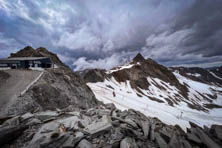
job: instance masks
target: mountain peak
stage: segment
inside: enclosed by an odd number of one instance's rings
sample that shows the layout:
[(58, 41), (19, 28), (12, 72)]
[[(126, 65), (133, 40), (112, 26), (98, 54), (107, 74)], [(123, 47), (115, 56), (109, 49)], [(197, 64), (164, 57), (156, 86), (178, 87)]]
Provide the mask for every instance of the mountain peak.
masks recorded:
[(30, 46), (26, 46), (26, 47), (22, 49), (15, 53), (11, 53), (10, 57), (40, 57), (43, 55), (41, 55), (34, 50), (36, 49), (34, 49)]
[(139, 53), (133, 58), (133, 62), (144, 62), (145, 60), (145, 58)]

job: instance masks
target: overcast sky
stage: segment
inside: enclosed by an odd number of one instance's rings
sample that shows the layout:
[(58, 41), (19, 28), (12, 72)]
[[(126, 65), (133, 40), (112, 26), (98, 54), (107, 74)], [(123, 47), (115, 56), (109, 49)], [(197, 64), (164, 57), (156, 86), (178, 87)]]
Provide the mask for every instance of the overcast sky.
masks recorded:
[(11, 52), (15, 52), (23, 48), (28, 45), (32, 46), (33, 48), (44, 47), (57, 54), (62, 60), (75, 70), (81, 70), (87, 68), (104, 68), (108, 69), (126, 62), (140, 52), (147, 58), (151, 58), (166, 66), (179, 65), (198, 65), (206, 67), (217, 65), (222, 65), (222, 0), (31, 0), (0, 0), (0, 58), (8, 56)]

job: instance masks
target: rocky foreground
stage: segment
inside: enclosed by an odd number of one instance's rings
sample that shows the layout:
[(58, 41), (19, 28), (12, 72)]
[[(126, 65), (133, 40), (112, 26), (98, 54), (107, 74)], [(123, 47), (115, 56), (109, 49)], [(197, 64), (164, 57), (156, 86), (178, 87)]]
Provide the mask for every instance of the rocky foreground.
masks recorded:
[(22, 147), (37, 148), (71, 148), (75, 147), (80, 148), (90, 148), (94, 147), (109, 148), (154, 148), (158, 147), (163, 148), (203, 148), (207, 147), (212, 148), (220, 148), (222, 144), (222, 126), (214, 125), (210, 128), (204, 127), (204, 129), (190, 122), (191, 128), (187, 129), (187, 134), (178, 126), (173, 126), (167, 125), (155, 118), (149, 118), (139, 112), (133, 110), (123, 111), (123, 112), (115, 108), (114, 104), (108, 104), (106, 105), (102, 105), (86, 110), (81, 110), (70, 112), (66, 112), (62, 110), (31, 113), (27, 113), (19, 116), (0, 118), (0, 146), (4, 148), (18, 148)]

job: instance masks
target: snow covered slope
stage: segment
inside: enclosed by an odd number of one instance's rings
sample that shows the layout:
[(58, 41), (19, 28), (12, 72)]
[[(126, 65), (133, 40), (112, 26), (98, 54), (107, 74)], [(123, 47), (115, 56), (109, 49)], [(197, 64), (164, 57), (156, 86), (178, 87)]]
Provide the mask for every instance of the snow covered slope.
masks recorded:
[[(214, 124), (222, 124), (222, 88), (217, 85), (205, 83), (191, 79), (182, 75), (177, 71), (172, 72), (165, 69), (156, 63), (148, 61), (139, 61), (137, 60), (132, 62), (128, 66), (119, 67), (114, 70), (106, 71), (107, 75), (103, 82), (87, 82), (88, 85), (94, 93), (97, 99), (105, 103), (114, 103), (118, 108), (123, 110), (132, 108), (141, 112), (148, 116), (155, 117), (168, 124), (174, 125), (178, 124), (184, 129), (189, 126), (189, 120), (201, 126), (205, 125), (208, 126)], [(200, 77), (200, 74), (196, 74), (191, 77)], [(151, 66), (158, 68), (152, 70)], [(147, 65), (148, 69), (145, 68)]]

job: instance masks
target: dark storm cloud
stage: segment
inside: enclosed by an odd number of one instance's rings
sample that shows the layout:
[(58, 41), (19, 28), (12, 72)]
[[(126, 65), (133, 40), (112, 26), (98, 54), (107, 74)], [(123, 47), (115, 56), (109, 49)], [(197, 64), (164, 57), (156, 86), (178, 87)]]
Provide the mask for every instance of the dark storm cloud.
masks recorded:
[(222, 49), (221, 51), (222, 43), (220, 39), (222, 36), (222, 11), (220, 7), (222, 4), (222, 0), (186, 0), (188, 1), (176, 0), (114, 0), (110, 1), (104, 0), (90, 1), (92, 0), (68, 0), (64, 1), (58, 0), (41, 0), (37, 1), (23, 0), (19, 0), (11, 2), (6, 0), (0, 0), (0, 57), (8, 56), (10, 52), (15, 51), (27, 45), (31, 45), (36, 48), (42, 46), (56, 52), (63, 61), (74, 67), (75, 70), (98, 67), (103, 68), (109, 68), (124, 63), (134, 56), (138, 52), (143, 53), (145, 57), (150, 57), (167, 66), (183, 64), (202, 64), (217, 63), (221, 59)]

